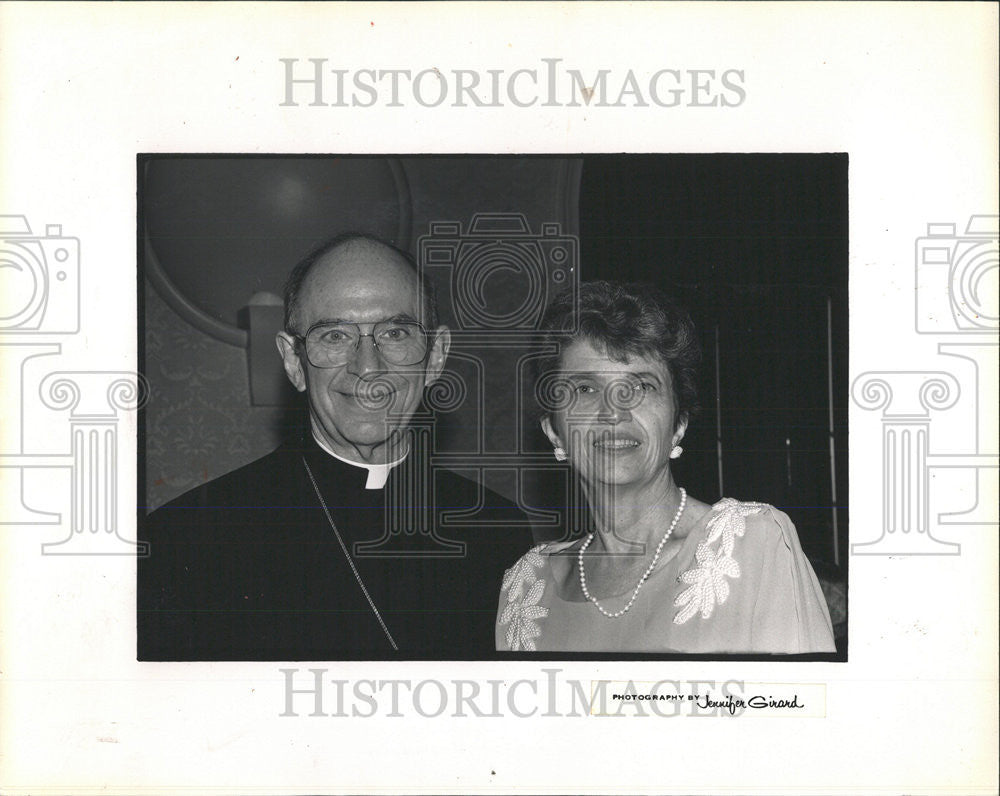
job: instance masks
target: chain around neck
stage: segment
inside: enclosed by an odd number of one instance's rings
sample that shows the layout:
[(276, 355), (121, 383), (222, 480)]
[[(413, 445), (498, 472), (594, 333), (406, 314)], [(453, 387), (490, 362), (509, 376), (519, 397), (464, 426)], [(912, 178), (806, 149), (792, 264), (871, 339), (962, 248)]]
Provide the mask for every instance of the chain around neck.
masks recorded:
[(331, 515), (310, 467), (304, 455), (302, 461), (309, 478), (329, 524), (332, 529), (356, 580), (374, 615), (393, 649), (398, 652), (398, 647), (367, 589), (342, 537)]

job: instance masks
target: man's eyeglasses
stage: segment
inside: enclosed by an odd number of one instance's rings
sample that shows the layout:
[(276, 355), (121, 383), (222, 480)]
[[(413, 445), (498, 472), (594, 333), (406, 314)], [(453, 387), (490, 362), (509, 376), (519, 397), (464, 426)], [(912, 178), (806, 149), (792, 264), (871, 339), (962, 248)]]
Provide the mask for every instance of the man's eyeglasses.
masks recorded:
[(308, 361), (315, 367), (322, 368), (338, 367), (347, 364), (358, 351), (362, 337), (371, 337), (375, 348), (386, 363), (398, 366), (414, 365), (423, 361), (428, 349), (428, 334), (422, 325), (416, 322), (387, 320), (375, 323), (370, 334), (362, 333), (359, 324), (338, 322), (321, 322), (310, 327), (304, 335), (293, 335), (304, 344)]

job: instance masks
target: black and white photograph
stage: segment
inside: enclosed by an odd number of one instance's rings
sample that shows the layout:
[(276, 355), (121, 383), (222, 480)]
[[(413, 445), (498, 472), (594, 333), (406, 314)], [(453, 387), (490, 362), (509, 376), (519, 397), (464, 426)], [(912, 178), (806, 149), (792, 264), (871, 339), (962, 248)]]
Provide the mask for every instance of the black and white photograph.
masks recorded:
[(395, 794), (997, 794), (1000, 507), (1000, 212), (1000, 11), (996, 4), (899, 2), (229, 2), (0, 2), (0, 790), (12, 796)]
[(334, 660), (372, 657), (478, 659), (517, 654), (847, 654), (847, 156), (843, 154), (743, 155), (645, 154), (517, 157), (145, 156), (138, 158), (143, 255), (140, 343), (150, 396), (142, 412), (144, 439), (138, 582), (139, 660)]

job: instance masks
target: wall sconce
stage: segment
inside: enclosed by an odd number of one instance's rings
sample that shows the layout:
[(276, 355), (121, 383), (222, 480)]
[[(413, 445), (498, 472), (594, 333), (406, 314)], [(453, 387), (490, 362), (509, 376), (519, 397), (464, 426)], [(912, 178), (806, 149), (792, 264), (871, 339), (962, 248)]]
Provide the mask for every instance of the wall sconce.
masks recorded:
[(275, 335), (283, 326), (283, 303), (281, 298), (271, 292), (258, 292), (253, 295), (245, 308), (241, 312), (248, 331), (247, 350), (248, 371), (251, 405), (257, 407), (287, 405), (294, 395), (294, 390), (288, 381), (276, 348)]

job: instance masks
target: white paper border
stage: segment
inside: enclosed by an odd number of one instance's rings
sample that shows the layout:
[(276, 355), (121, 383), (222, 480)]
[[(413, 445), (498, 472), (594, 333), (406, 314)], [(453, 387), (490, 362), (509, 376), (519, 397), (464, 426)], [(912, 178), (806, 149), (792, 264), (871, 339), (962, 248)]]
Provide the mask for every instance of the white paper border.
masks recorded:
[[(971, 399), (996, 407), (996, 371), (975, 372), (938, 352), (939, 339), (914, 330), (915, 249), (929, 222), (965, 222), (997, 208), (997, 10), (990, 4), (384, 4), (4, 4), (0, 8), (3, 214), (24, 214), (36, 233), (52, 223), (80, 242), (81, 331), (44, 338), (61, 346), (57, 370), (125, 374), (135, 371), (135, 153), (140, 152), (778, 152), (846, 151), (850, 154), (851, 376), (883, 371), (949, 372), (961, 388), (958, 404), (928, 411), (939, 454), (995, 453), (995, 439), (969, 429)], [(800, 721), (630, 718), (281, 718), (282, 682), (278, 664), (138, 664), (134, 663), (134, 560), (126, 556), (41, 556), (40, 543), (60, 541), (43, 526), (17, 525), (3, 528), (0, 766), (7, 792), (321, 791), (742, 792), (996, 792), (997, 618), (997, 526), (970, 525), (936, 532), (961, 544), (961, 555), (853, 557), (849, 664), (577, 663), (560, 665), (563, 677), (590, 680), (707, 680), (826, 684), (826, 718)], [(281, 57), (327, 57), (347, 68), (522, 68), (556, 56), (580, 69), (744, 69), (748, 100), (737, 108), (281, 108)], [(883, 510), (880, 415), (851, 406), (851, 542), (878, 538)], [(336, 664), (338, 678), (540, 678), (544, 664)], [(10, 346), (3, 348), (4, 416), (42, 406), (12, 388)], [(945, 491), (931, 489), (931, 512), (946, 512), (970, 505), (969, 485), (950, 481)], [(65, 451), (66, 425), (31, 429), (37, 451)], [(128, 518), (134, 474), (120, 470), (121, 517)], [(135, 438), (135, 415), (124, 409), (116, 426), (125, 439)], [(52, 477), (52, 495), (70, 494), (65, 471)], [(23, 451), (5, 423), (2, 454)], [(5, 468), (1, 500), (11, 500), (11, 468)], [(980, 500), (996, 506), (996, 477)]]

